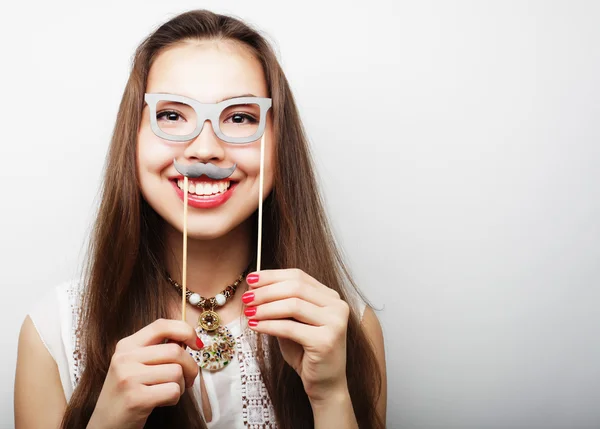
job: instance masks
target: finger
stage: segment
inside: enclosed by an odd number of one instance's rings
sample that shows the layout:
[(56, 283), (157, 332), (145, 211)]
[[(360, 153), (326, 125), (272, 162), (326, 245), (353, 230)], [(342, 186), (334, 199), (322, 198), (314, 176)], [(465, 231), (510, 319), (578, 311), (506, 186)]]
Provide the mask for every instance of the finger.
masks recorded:
[(148, 404), (151, 409), (159, 406), (172, 406), (177, 404), (182, 393), (181, 392), (179, 384), (174, 382), (168, 382), (170, 383), (165, 383), (148, 386), (142, 386), (140, 397), (140, 403)]
[(199, 349), (196, 343), (196, 333), (193, 327), (182, 320), (158, 319), (140, 330), (134, 334), (122, 340), (117, 344), (117, 348), (124, 349), (130, 349), (163, 343), (166, 339), (184, 343), (197, 351)]
[(299, 298), (288, 298), (279, 300), (252, 307), (246, 308), (245, 312), (246, 316), (251, 317), (256, 320), (262, 320), (283, 319), (292, 318), (300, 322), (315, 326), (324, 326), (328, 320), (330, 312), (325, 308), (306, 301)]
[(193, 383), (198, 374), (198, 366), (191, 355), (186, 351), (174, 343), (156, 345), (140, 348), (130, 354), (131, 358), (143, 364), (148, 365), (177, 364), (182, 368), (185, 382), (185, 386), (190, 387)]
[(243, 302), (247, 305), (257, 306), (265, 303), (290, 298), (298, 298), (318, 306), (323, 307), (333, 304), (334, 301), (332, 297), (321, 290), (309, 287), (304, 284), (291, 280), (266, 285), (266, 286), (246, 292), (242, 298)]
[(165, 364), (161, 365), (152, 365), (146, 366), (143, 374), (140, 378), (140, 382), (145, 385), (148, 386), (173, 382), (179, 384), (181, 395), (185, 391), (186, 385), (183, 374), (182, 366), (178, 364)]
[(308, 325), (293, 320), (285, 319), (280, 320), (263, 320), (259, 321), (255, 320), (250, 320), (248, 326), (255, 331), (274, 336), (289, 339), (305, 347), (312, 344), (322, 328)]
[[(335, 296), (337, 292), (321, 283), (317, 280), (300, 269), (294, 268), (286, 269), (264, 270), (248, 274), (247, 278), (247, 282), (250, 288), (259, 288), (271, 284), (290, 280), (294, 280), (324, 291), (330, 295)], [(258, 280), (254, 281), (253, 282), (253, 278)]]

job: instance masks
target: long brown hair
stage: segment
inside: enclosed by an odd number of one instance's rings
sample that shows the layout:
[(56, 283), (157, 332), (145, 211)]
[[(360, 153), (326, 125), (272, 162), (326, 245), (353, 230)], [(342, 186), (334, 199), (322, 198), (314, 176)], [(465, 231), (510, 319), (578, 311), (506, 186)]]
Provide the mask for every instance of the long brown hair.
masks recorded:
[[(164, 221), (142, 197), (136, 171), (136, 144), (148, 74), (155, 58), (166, 49), (187, 40), (228, 40), (238, 42), (252, 53), (262, 65), (273, 104), (272, 110), (275, 147), (274, 187), (264, 204), (263, 245), (263, 269), (298, 267), (339, 293), (343, 299), (348, 299), (347, 288), (356, 288), (342, 259), (327, 221), (319, 193), (305, 133), (289, 85), (270, 45), (260, 33), (238, 19), (202, 10), (196, 10), (181, 14), (162, 25), (142, 42), (135, 53), (132, 70), (124, 91), (108, 155), (99, 210), (90, 244), (79, 330), (85, 368), (69, 402), (63, 421), (63, 428), (79, 429), (87, 425), (101, 391), (117, 342), (159, 318), (169, 317), (172, 292), (164, 283), (165, 244), (162, 237)], [(347, 377), (353, 408), (361, 428), (383, 428), (375, 408), (381, 389), (381, 376), (370, 342), (361, 329), (359, 315), (352, 309), (347, 331)], [(313, 413), (299, 375), (284, 361), (276, 338), (270, 337), (266, 342), (269, 358), (268, 368), (259, 352), (258, 358), (264, 380), (275, 409), (278, 425), (283, 428), (313, 428)], [(205, 428), (193, 396), (187, 391), (176, 406), (155, 408), (148, 419), (145, 428)]]

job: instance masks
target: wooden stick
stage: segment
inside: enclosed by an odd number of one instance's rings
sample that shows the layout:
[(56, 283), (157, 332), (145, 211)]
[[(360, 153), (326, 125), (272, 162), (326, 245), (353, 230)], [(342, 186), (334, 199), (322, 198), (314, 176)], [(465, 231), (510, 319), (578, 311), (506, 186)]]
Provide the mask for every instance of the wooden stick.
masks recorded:
[(183, 226), (183, 252), (182, 285), (182, 320), (186, 322), (186, 307), (187, 299), (186, 301), (187, 283), (187, 224), (188, 202), (188, 198), (189, 186), (188, 177), (184, 175), (184, 203)]
[(259, 178), (259, 195), (258, 218), (258, 228), (257, 251), (257, 266), (256, 271), (260, 271), (261, 263), (262, 230), (263, 194), (264, 170), (264, 156), (265, 136), (264, 132), (261, 141), (260, 167)]

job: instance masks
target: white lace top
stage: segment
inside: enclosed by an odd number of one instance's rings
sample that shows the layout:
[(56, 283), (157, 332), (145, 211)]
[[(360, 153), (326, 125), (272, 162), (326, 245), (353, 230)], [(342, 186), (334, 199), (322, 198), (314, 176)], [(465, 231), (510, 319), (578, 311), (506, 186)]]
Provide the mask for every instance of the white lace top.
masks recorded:
[[(207, 423), (208, 429), (229, 429), (248, 428), (253, 429), (276, 428), (274, 409), (262, 379), (258, 365), (251, 346), (255, 340), (254, 330), (240, 328), (243, 320), (237, 319), (227, 325), (236, 340), (237, 364), (233, 363), (218, 371), (203, 370), (202, 374), (212, 413), (212, 420)], [(73, 281), (58, 286), (43, 299), (39, 301), (29, 314), (44, 344), (56, 362), (66, 399), (69, 400), (83, 370), (78, 345), (78, 336), (76, 330), (79, 315), (80, 291)], [(356, 295), (352, 302), (361, 318), (365, 307), (364, 302)], [(200, 377), (196, 377), (194, 387), (199, 403), (199, 409), (202, 410), (200, 390)]]

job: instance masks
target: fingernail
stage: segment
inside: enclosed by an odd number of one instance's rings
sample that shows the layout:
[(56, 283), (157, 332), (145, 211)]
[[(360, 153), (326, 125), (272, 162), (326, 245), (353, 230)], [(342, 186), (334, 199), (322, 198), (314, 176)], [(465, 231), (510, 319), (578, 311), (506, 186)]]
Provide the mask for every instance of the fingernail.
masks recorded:
[(198, 336), (196, 339), (196, 344), (199, 349), (200, 349), (204, 348), (204, 344), (200, 338)]
[(248, 322), (248, 326), (252, 327), (256, 327), (258, 325), (258, 321), (256, 320), (249, 320)]
[(258, 282), (259, 279), (259, 275), (257, 274), (249, 274), (246, 279), (249, 284), (253, 284)]
[(253, 292), (247, 292), (242, 295), (242, 301), (246, 304), (247, 304), (253, 301), (255, 296)]
[(253, 316), (256, 314), (257, 310), (257, 308), (255, 307), (249, 307), (244, 310), (244, 314), (249, 317)]

